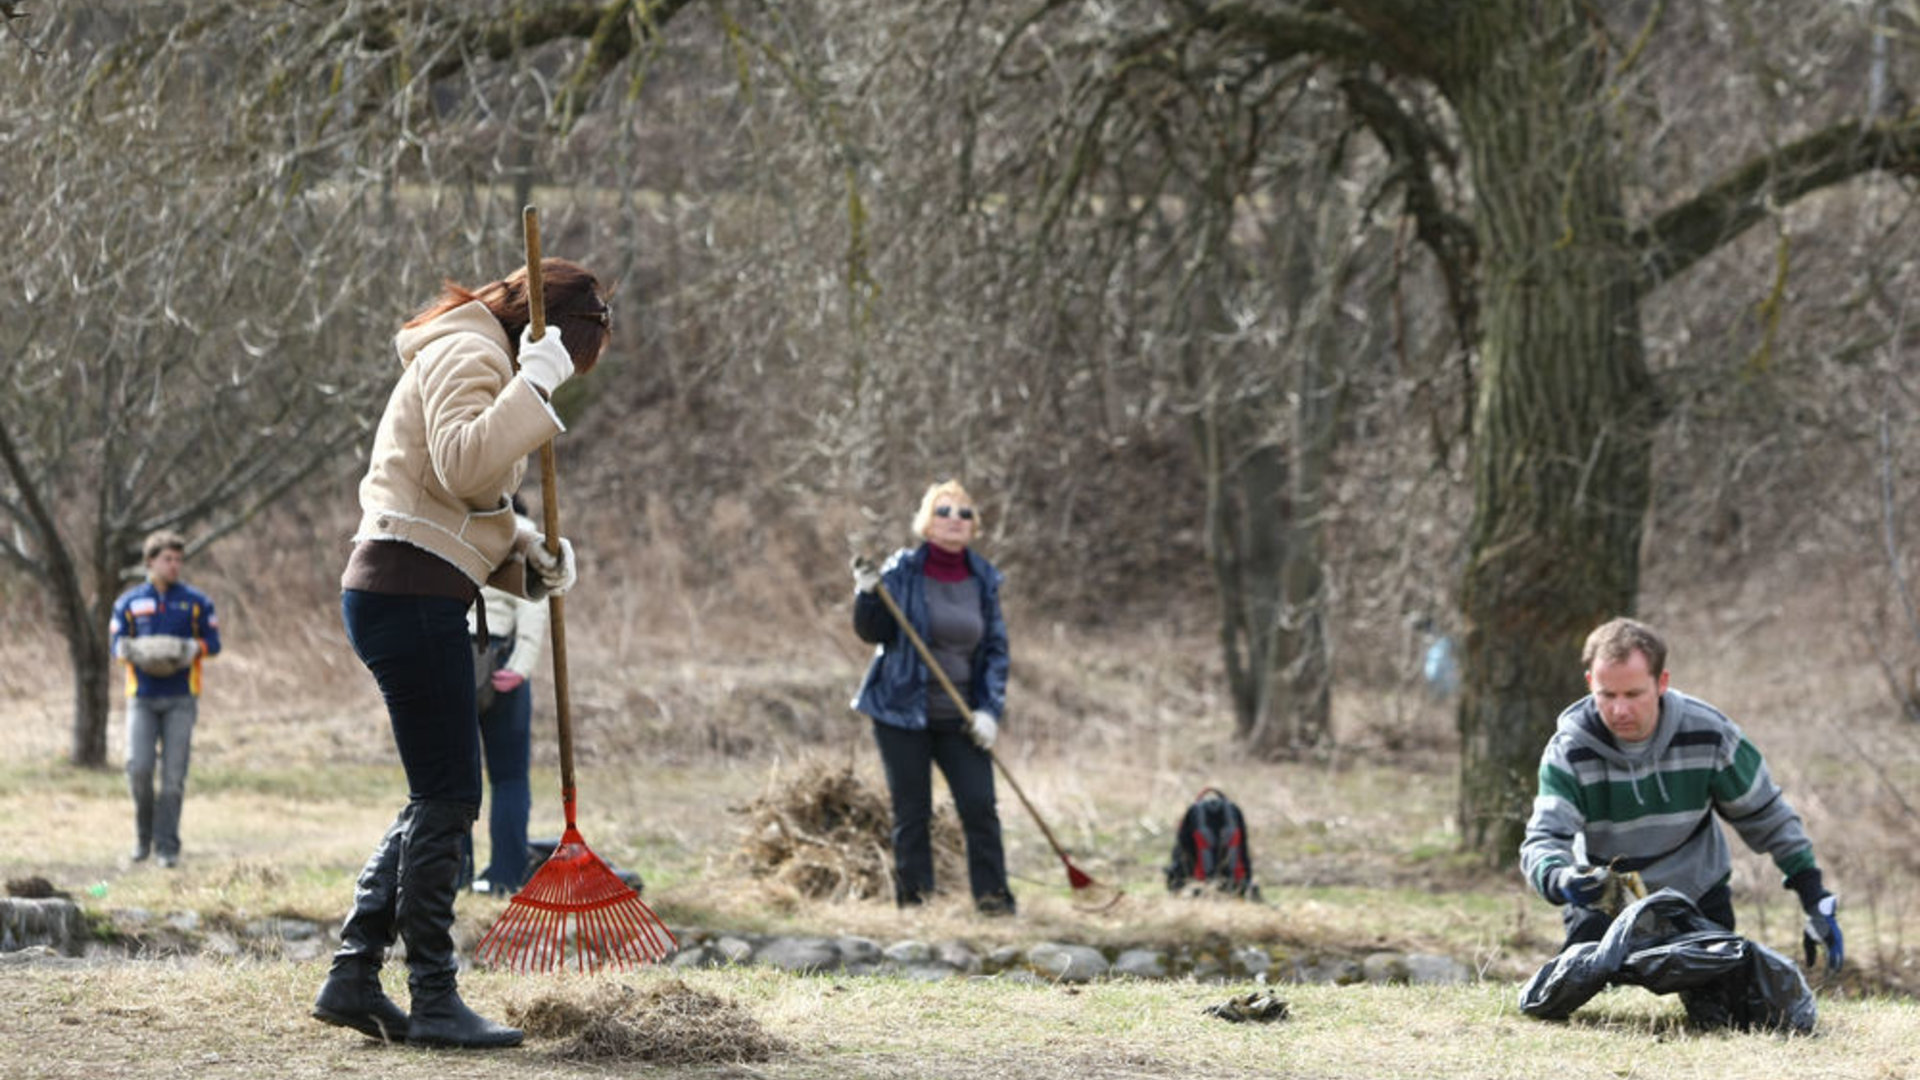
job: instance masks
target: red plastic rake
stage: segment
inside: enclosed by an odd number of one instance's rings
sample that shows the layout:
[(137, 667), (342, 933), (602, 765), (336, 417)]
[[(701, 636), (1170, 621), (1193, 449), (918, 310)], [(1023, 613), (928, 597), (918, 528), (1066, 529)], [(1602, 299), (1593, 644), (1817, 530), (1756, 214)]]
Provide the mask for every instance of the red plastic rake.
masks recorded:
[[(591, 971), (604, 964), (619, 968), (658, 961), (677, 949), (677, 941), (662, 921), (608, 865), (588, 848), (576, 825), (576, 794), (562, 596), (548, 598), (565, 827), (560, 844), (516, 895), (479, 944), (475, 954), (481, 962), (522, 972), (551, 971), (564, 964), (570, 952), (580, 971)], [(536, 339), (544, 332), (544, 293), (536, 208), (525, 209), (529, 321)], [(554, 452), (551, 441), (541, 447), (543, 513), (548, 553), (558, 557), (560, 532)]]

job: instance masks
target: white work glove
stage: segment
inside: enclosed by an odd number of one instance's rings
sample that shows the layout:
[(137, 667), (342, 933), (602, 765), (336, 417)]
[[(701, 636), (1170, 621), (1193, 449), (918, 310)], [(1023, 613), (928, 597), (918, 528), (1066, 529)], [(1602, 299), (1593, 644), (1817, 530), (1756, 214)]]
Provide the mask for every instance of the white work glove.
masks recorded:
[(530, 336), (532, 329), (530, 324), (522, 333), (519, 356), (520, 374), (528, 382), (540, 390), (543, 396), (550, 397), (556, 388), (574, 373), (574, 363), (562, 340), (562, 335), (558, 328), (550, 325), (545, 328), (545, 335), (535, 342)]
[(864, 555), (854, 555), (850, 564), (857, 593), (868, 593), (874, 591), (881, 578), (880, 572), (873, 562)]
[(127, 641), (127, 658), (144, 673), (158, 677), (170, 676), (189, 666), (200, 653), (200, 644), (196, 639), (170, 635), (141, 635)]
[(549, 596), (563, 596), (576, 584), (577, 577), (574, 554), (570, 543), (564, 536), (559, 540), (560, 552), (558, 558), (548, 551), (544, 537), (536, 534), (536, 541), (526, 548), (525, 555), (528, 567), (533, 573), (533, 580), (529, 581), (529, 599), (537, 600)]
[(973, 711), (969, 722), (968, 733), (975, 744), (984, 751), (990, 751), (997, 738), (998, 724), (996, 717), (990, 712), (983, 709)]

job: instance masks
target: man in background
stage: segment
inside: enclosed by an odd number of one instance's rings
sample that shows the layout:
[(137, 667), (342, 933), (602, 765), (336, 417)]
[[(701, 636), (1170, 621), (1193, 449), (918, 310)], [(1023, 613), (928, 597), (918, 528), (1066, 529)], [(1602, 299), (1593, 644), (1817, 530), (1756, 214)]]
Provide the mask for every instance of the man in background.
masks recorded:
[[(201, 660), (221, 652), (218, 621), (211, 598), (181, 581), (186, 542), (173, 531), (159, 531), (146, 538), (142, 546), (148, 580), (122, 594), (113, 605), (109, 644), (115, 657), (127, 663), (128, 731), (127, 773), (136, 813), (136, 843), (130, 857), (136, 864), (153, 855), (161, 867), (176, 867), (181, 849), (179, 829), (201, 682)], [(154, 778), (157, 763), (161, 785), (156, 798)]]

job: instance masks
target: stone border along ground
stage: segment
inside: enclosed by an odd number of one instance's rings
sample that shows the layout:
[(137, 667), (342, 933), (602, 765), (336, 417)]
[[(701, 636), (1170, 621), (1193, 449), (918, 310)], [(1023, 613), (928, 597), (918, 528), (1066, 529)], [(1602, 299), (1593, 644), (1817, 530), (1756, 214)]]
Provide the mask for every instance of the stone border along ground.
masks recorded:
[[(1342, 985), (1367, 983), (1458, 984), (1476, 981), (1474, 970), (1452, 958), (1431, 954), (1378, 951), (1356, 957), (1319, 953), (1298, 955), (1257, 945), (1228, 946), (1217, 949), (1145, 946), (1105, 950), (1079, 944), (1046, 942), (1026, 946), (1006, 945), (983, 952), (962, 941), (923, 942), (909, 939), (885, 945), (867, 938), (767, 935), (675, 928), (681, 948), (665, 963), (676, 968), (758, 963), (793, 972), (896, 976), (929, 981), (957, 977), (994, 977), (1034, 983), (1084, 983), (1105, 978), (1188, 979), (1205, 982), (1313, 983)], [(90, 915), (69, 899), (0, 898), (0, 966), (81, 958), (97, 960), (198, 954), (306, 961), (330, 954), (337, 945), (337, 928), (300, 918), (259, 918), (236, 924), (209, 925), (194, 911), (158, 914), (142, 909), (117, 909)]]

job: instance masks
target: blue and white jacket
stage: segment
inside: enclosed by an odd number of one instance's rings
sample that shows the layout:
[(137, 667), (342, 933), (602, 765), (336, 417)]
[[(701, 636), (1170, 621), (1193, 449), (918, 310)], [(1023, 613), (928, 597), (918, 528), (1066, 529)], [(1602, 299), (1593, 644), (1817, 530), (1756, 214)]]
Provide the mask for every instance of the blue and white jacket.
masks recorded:
[(207, 595), (184, 583), (177, 583), (163, 593), (149, 580), (124, 592), (115, 602), (110, 625), (110, 646), (113, 656), (124, 658), (123, 639), (146, 635), (169, 635), (193, 639), (203, 643), (200, 653), (187, 668), (161, 678), (139, 671), (130, 661), (126, 661), (128, 696), (150, 697), (198, 695), (201, 688), (201, 662), (221, 651), (218, 619), (213, 602)]
[[(927, 696), (931, 683), (934, 692), (941, 692), (911, 643), (876, 592), (856, 593), (853, 617), (854, 628), (861, 639), (877, 646), (852, 707), (882, 723), (910, 730), (924, 730), (927, 726)], [(979, 584), (983, 621), (983, 634), (971, 658), (972, 677), (968, 684), (969, 709), (987, 711), (1003, 721), (1009, 665), (1009, 646), (999, 596), (1003, 575), (987, 560), (970, 549), (965, 554), (970, 574)], [(883, 584), (924, 641), (929, 633), (924, 567), (927, 557), (927, 545), (895, 551), (882, 569)]]

